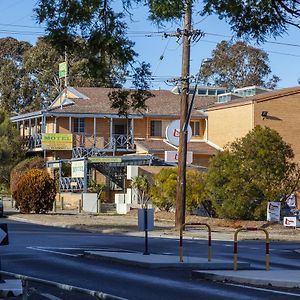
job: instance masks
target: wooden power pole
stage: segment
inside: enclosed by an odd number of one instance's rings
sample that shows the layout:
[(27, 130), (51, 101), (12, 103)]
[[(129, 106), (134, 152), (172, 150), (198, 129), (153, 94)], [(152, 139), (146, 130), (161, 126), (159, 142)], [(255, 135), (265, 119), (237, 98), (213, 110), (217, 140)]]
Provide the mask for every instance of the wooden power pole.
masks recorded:
[(186, 167), (187, 145), (187, 130), (183, 130), (185, 122), (186, 122), (189, 103), (189, 94), (190, 60), (190, 40), (192, 32), (191, 31), (192, 2), (192, 0), (185, 0), (184, 28), (182, 33), (183, 37), (182, 58), (181, 86), (180, 120), (180, 133), (178, 155), (178, 169), (177, 184), (176, 203), (176, 207), (175, 222), (176, 228), (180, 228), (185, 222), (186, 191)]

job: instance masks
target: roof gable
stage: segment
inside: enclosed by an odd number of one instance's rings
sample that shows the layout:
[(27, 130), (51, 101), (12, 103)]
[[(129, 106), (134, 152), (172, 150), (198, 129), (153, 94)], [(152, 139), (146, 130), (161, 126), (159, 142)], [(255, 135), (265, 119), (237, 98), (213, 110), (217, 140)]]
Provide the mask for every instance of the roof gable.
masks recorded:
[(89, 98), (85, 95), (76, 90), (75, 88), (71, 87), (66, 87), (64, 90), (59, 93), (59, 94), (51, 104), (50, 103), (49, 109), (66, 106), (69, 105), (75, 104), (76, 103), (72, 100), (70, 99), (75, 99), (88, 100)]

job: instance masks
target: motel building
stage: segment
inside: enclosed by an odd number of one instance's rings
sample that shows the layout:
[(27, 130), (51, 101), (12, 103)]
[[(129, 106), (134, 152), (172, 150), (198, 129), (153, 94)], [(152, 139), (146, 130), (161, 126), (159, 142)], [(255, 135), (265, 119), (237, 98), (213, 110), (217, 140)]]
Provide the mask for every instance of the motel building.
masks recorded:
[[(171, 91), (161, 90), (151, 91), (154, 96), (146, 100), (147, 110), (142, 112), (129, 112), (128, 117), (120, 116), (111, 106), (108, 96), (109, 88), (81, 88), (66, 87), (46, 109), (18, 115), (10, 118), (19, 130), (27, 149), (28, 156), (38, 155), (44, 157), (50, 174), (59, 174), (59, 197), (63, 197), (66, 205), (77, 206), (82, 196), (88, 197), (88, 183), (92, 180), (98, 183), (103, 183), (108, 187), (105, 193), (106, 201), (115, 203), (117, 213), (126, 213), (137, 204), (137, 197), (130, 187), (131, 179), (140, 174), (157, 173), (163, 166), (176, 166), (177, 147), (166, 138), (166, 131), (180, 116), (180, 86)], [(234, 90), (231, 94), (226, 92), (222, 87), (198, 87), (190, 123), (190, 139), (188, 145), (188, 166), (200, 169), (206, 169), (210, 158), (223, 148), (228, 143), (245, 135), (257, 125), (267, 126), (278, 131), (285, 141), (292, 145), (295, 155), (295, 161), (300, 163), (300, 142), (295, 138), (300, 132), (300, 87), (277, 90), (269, 90), (254, 86)]]

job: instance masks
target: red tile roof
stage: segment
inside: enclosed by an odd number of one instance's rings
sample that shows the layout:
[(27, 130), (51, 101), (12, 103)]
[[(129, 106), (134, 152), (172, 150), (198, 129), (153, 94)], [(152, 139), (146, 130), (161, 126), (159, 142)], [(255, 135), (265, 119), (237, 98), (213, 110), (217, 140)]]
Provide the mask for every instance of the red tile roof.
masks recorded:
[[(117, 114), (117, 110), (111, 108), (111, 103), (108, 97), (108, 93), (113, 90), (109, 88), (99, 88), (81, 87), (75, 89), (89, 98), (90, 99), (71, 99), (75, 103), (72, 105), (63, 106), (63, 108), (57, 107), (50, 110), (54, 112), (79, 113), (92, 113)], [(175, 94), (170, 91), (164, 90), (155, 90), (150, 92), (154, 94), (154, 97), (149, 98), (146, 102), (148, 109), (142, 114), (150, 116), (152, 115), (179, 116), (180, 108), (180, 95)], [(195, 100), (194, 107), (207, 106), (215, 102), (216, 98), (213, 96), (196, 96)], [(193, 116), (203, 116), (202, 113), (193, 109)], [(135, 114), (140, 114), (136, 112), (129, 112)]]

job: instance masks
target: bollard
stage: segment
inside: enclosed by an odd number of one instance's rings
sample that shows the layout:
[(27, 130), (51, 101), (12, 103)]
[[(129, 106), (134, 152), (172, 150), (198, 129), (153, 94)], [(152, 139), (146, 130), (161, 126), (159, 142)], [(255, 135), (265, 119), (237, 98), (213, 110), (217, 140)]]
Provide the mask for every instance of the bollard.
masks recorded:
[(205, 223), (186, 223), (182, 225), (180, 229), (180, 243), (179, 248), (180, 246), (179, 252), (180, 258), (180, 262), (183, 262), (183, 230), (185, 227), (186, 226), (206, 226), (208, 230), (208, 261), (210, 262), (212, 258), (212, 249), (211, 232), (211, 228), (209, 224)]
[(82, 203), (80, 198), (78, 201), (78, 213), (81, 213), (82, 211)]
[(234, 271), (237, 271), (237, 237), (239, 232), (242, 231), (256, 231), (260, 230), (264, 232), (266, 236), (266, 271), (270, 270), (269, 269), (269, 234), (267, 230), (263, 228), (255, 228), (249, 227), (247, 228), (243, 228), (237, 229), (235, 233), (234, 234)]
[(61, 197), (61, 210), (64, 210), (64, 199), (65, 198)]
[(53, 212), (56, 212), (56, 198), (53, 203)]

